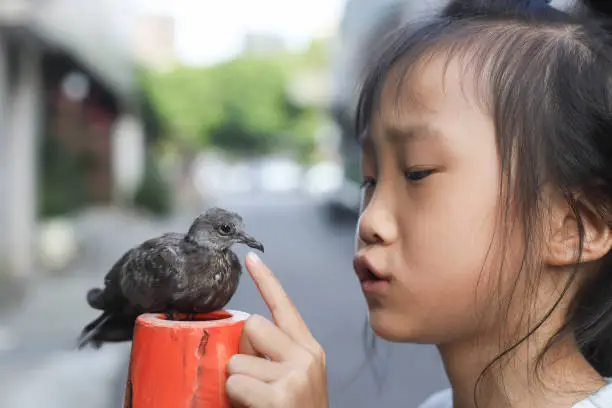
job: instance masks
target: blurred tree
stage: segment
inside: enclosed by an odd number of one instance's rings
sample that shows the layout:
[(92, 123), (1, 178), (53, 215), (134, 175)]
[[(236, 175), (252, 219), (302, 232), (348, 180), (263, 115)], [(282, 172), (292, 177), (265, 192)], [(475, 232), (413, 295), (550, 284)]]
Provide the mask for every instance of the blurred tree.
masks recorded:
[(135, 193), (134, 200), (134, 205), (156, 216), (165, 216), (171, 213), (173, 207), (172, 192), (169, 184), (164, 178), (160, 171), (157, 157), (149, 150), (146, 159), (144, 176)]
[(223, 112), (221, 117), (208, 122), (202, 122), (202, 139), (236, 154), (261, 154), (273, 151), (277, 143), (278, 135), (288, 127), (285, 97), (286, 74), (278, 61), (248, 57), (240, 57), (209, 68), (207, 74), (214, 79), (216, 100)]
[(200, 140), (202, 123), (213, 123), (222, 117), (222, 107), (216, 103), (214, 91), (214, 78), (204, 73), (202, 69), (196, 69), (178, 66), (169, 73), (161, 73), (144, 69), (140, 71), (140, 77), (143, 88), (149, 95), (152, 103), (160, 114), (163, 126), (167, 133), (171, 134), (179, 144), (192, 145), (207, 145), (206, 140)]
[(195, 68), (178, 66), (166, 73), (142, 72), (143, 87), (150, 93), (151, 99), (162, 116), (166, 128), (173, 136), (183, 156), (193, 155), (198, 149), (213, 145), (222, 148), (231, 154), (243, 156), (264, 154), (279, 151), (293, 151), (300, 159), (307, 160), (314, 149), (314, 136), (319, 117), (316, 109), (294, 105), (288, 99), (286, 89), (291, 73), (310, 65), (320, 66), (326, 64), (327, 52), (323, 41), (313, 41), (308, 50), (302, 53), (281, 53), (272, 58), (246, 54), (213, 66)]
[(38, 196), (38, 214), (44, 218), (70, 214), (81, 209), (87, 202), (87, 182), (85, 176), (90, 162), (86, 156), (76, 156), (72, 154), (54, 138), (45, 135), (42, 139), (40, 157), (42, 164), (39, 169), (40, 189)]

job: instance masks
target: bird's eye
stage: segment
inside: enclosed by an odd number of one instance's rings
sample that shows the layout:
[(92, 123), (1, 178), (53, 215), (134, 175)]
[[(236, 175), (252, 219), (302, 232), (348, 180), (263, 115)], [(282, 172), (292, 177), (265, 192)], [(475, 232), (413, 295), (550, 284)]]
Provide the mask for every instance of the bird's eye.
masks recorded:
[(231, 233), (233, 229), (231, 225), (229, 224), (223, 224), (219, 227), (219, 231), (223, 234), (227, 235)]

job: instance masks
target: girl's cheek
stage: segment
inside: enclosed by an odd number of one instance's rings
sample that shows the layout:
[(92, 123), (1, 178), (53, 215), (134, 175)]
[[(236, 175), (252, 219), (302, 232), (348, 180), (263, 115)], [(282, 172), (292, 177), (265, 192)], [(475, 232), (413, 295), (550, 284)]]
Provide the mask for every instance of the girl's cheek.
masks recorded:
[(477, 197), (471, 194), (470, 188), (450, 174), (439, 174), (432, 177), (430, 185), (423, 185), (423, 189), (413, 195), (404, 205), (405, 211), (401, 211), (399, 218), (402, 229), (402, 244), (405, 264), (417, 269), (415, 273), (435, 282), (452, 281), (460, 287), (472, 288), (471, 295), (481, 272), (486, 273), (489, 268), (490, 257), (495, 257), (496, 223), (497, 208), (496, 203), (497, 195), (494, 191), (487, 195), (481, 194)]

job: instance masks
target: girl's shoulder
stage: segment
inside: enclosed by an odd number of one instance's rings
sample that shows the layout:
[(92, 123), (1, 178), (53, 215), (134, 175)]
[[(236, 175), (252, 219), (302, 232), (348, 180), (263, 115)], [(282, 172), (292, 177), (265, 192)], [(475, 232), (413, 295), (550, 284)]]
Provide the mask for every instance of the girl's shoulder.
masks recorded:
[(575, 404), (572, 408), (603, 408), (612, 407), (612, 378), (605, 378), (608, 384), (595, 393), (591, 395), (587, 398)]
[[(606, 378), (608, 385), (605, 386), (598, 391), (587, 398), (575, 404), (572, 408), (607, 408), (612, 407), (612, 378)], [(433, 394), (424, 401), (418, 408), (452, 408), (452, 388), (447, 388)]]
[(452, 408), (452, 391), (451, 387), (443, 390), (436, 392), (427, 398), (418, 408)]

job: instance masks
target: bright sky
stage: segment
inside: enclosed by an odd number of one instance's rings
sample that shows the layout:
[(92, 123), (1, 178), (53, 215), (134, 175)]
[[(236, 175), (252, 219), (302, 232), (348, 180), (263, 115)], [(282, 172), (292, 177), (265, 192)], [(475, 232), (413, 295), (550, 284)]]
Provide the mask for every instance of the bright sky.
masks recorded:
[(176, 37), (177, 56), (184, 64), (195, 64), (210, 63), (229, 57), (240, 50), (244, 33), (251, 31), (264, 31), (278, 34), (291, 46), (300, 46), (322, 31), (334, 27), (341, 16), (345, 0), (164, 0), (137, 0), (139, 7), (146, 11), (169, 13), (175, 16), (177, 28)]

